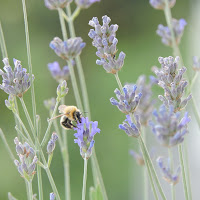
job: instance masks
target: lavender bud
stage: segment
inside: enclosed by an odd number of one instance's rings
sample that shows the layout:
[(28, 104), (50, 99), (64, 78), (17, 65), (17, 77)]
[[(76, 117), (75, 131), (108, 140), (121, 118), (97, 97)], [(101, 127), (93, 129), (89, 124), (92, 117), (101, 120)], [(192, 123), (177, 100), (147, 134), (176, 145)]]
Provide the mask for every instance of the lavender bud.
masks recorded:
[(67, 87), (67, 83), (68, 82), (64, 81), (62, 83), (58, 85), (57, 90), (57, 101), (60, 101), (61, 99), (61, 98), (65, 97), (68, 92), (69, 89)]
[(45, 0), (45, 6), (51, 10), (60, 8), (64, 8), (71, 2), (73, 1), (71, 0)]
[(58, 135), (54, 132), (51, 137), (51, 138), (48, 143), (47, 146), (47, 153), (50, 154), (54, 151), (55, 147), (55, 143), (58, 138)]
[(196, 71), (200, 71), (200, 58), (199, 60), (197, 56), (194, 56), (193, 59), (193, 69)]
[[(4, 68), (4, 73), (1, 69), (0, 74), (2, 77), (3, 78), (2, 83), (0, 86), (0, 90), (1, 89), (8, 94), (14, 96), (22, 97), (25, 92), (29, 89), (31, 84), (30, 77), (25, 68), (22, 68), (21, 61), (19, 61), (15, 59), (13, 59), (15, 67), (13, 71), (10, 65), (9, 66), (8, 58), (4, 58), (3, 61), (5, 65)], [(5, 104), (9, 106), (9, 102), (5, 102), (7, 103)], [(34, 75), (33, 78), (34, 80)]]
[(75, 2), (77, 5), (78, 6), (83, 9), (85, 9), (89, 8), (92, 4), (96, 2), (100, 2), (100, 0), (75, 0)]
[[(165, 4), (165, 0), (150, 0), (149, 2), (153, 8), (160, 10), (164, 10), (166, 5)], [(168, 0), (168, 3), (170, 8), (174, 7), (174, 6), (176, 2), (176, 0)]]
[(56, 99), (54, 98), (50, 98), (52, 99), (45, 100), (44, 103), (45, 108), (50, 111), (53, 111), (55, 107), (56, 103)]
[(15, 96), (9, 95), (8, 100), (5, 100), (5, 104), (8, 109), (14, 111), (12, 112), (16, 112), (15, 106), (15, 102), (14, 97)]
[(103, 66), (104, 69), (109, 73), (115, 74), (122, 68), (124, 64), (125, 54), (124, 52), (120, 52), (118, 58), (116, 57), (117, 49), (117, 45), (118, 41), (116, 37), (116, 32), (118, 29), (118, 25), (109, 25), (111, 19), (107, 16), (106, 15), (102, 17), (103, 24), (102, 27), (99, 23), (98, 18), (94, 17), (89, 21), (89, 25), (95, 28), (91, 29), (88, 35), (92, 40), (93, 40), (92, 45), (97, 48), (97, 50), (96, 54), (100, 59), (101, 60), (97, 59), (96, 64)]
[(98, 127), (98, 122), (96, 121), (89, 121), (87, 117), (86, 118), (82, 117), (81, 119), (81, 123), (77, 123), (77, 128), (73, 128), (78, 132), (73, 135), (77, 138), (73, 141), (76, 143), (77, 143), (80, 148), (80, 153), (84, 160), (85, 158), (88, 159), (89, 159), (92, 154), (92, 149), (94, 145), (95, 141), (94, 140), (94, 136), (96, 133), (100, 133), (100, 129)]
[[(183, 19), (178, 20), (174, 19), (172, 19), (172, 25), (176, 41), (176, 44), (179, 44), (183, 34), (185, 26), (187, 25), (186, 21)], [(158, 28), (156, 32), (161, 38), (162, 39), (162, 43), (168, 46), (171, 46), (172, 48), (172, 38), (171, 33), (169, 27), (166, 26), (166, 27), (161, 24), (157, 26), (159, 27)]]
[(81, 54), (82, 50), (85, 46), (86, 45), (83, 41), (81, 37), (79, 37), (71, 38), (66, 41), (62, 41), (60, 38), (56, 37), (51, 41), (50, 46), (50, 48), (53, 49), (56, 54), (60, 57), (66, 60), (68, 60), (72, 59)]
[(180, 167), (178, 167), (175, 173), (171, 170), (173, 169), (170, 169), (170, 160), (168, 160), (168, 164), (167, 167), (164, 163), (164, 158), (162, 157), (158, 157), (157, 159), (157, 163), (159, 167), (160, 168), (163, 175), (163, 179), (172, 185), (174, 185), (178, 183), (180, 174)]
[(52, 191), (52, 193), (50, 193), (50, 200), (55, 200), (55, 195)]

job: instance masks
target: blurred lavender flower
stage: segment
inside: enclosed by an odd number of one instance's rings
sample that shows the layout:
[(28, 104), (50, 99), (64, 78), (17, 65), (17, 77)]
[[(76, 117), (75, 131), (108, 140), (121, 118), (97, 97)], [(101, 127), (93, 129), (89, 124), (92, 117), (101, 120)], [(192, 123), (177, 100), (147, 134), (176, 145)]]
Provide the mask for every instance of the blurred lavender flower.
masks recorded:
[(199, 60), (197, 56), (194, 56), (193, 59), (193, 69), (196, 71), (200, 71), (200, 58)]
[(11, 95), (9, 95), (8, 100), (5, 100), (5, 104), (8, 109), (13, 111), (14, 113), (16, 111), (15, 106), (15, 101), (13, 96)]
[(94, 29), (90, 29), (89, 36), (93, 41), (92, 43), (95, 48), (96, 46), (97, 50), (96, 54), (100, 59), (101, 60), (97, 60), (96, 63), (98, 65), (102, 65), (105, 70), (109, 73), (116, 74), (123, 66), (125, 57), (125, 53), (120, 51), (118, 59), (116, 59), (117, 48), (116, 46), (118, 42), (117, 38), (116, 37), (116, 31), (118, 30), (118, 26), (117, 24), (113, 25), (113, 24), (109, 26), (111, 19), (107, 16), (106, 15), (102, 17), (103, 23), (102, 27), (101, 25), (100, 25), (97, 17), (93, 17), (93, 19), (89, 21), (89, 25), (93, 27), (94, 27)]
[(17, 137), (14, 139), (14, 143), (16, 144), (16, 150), (17, 154), (19, 157), (20, 161), (16, 160), (14, 162), (18, 169), (18, 171), (21, 175), (21, 176), (29, 181), (31, 178), (32, 180), (35, 173), (36, 164), (38, 160), (38, 159), (33, 148), (27, 143), (22, 144)]
[(48, 64), (48, 68), (51, 73), (52, 77), (58, 82), (60, 83), (61, 82), (64, 80), (68, 80), (70, 75), (69, 67), (68, 66), (64, 66), (63, 69), (61, 69), (59, 63), (55, 61), (56, 62), (50, 63)]
[(78, 132), (73, 135), (78, 139), (75, 139), (74, 142), (78, 144), (80, 148), (80, 153), (83, 158), (89, 159), (92, 154), (92, 148), (94, 145), (94, 136), (96, 133), (100, 133), (100, 129), (98, 127), (98, 122), (96, 121), (89, 121), (87, 117), (86, 118), (82, 117), (81, 119), (81, 123), (77, 123), (77, 128), (73, 128)]
[(168, 159), (168, 164), (166, 167), (164, 163), (164, 158), (162, 157), (158, 157), (157, 160), (158, 165), (161, 170), (163, 175), (163, 179), (165, 180), (172, 185), (174, 185), (178, 183), (181, 169), (180, 168), (179, 166), (174, 174), (170, 168), (170, 159)]
[(141, 153), (138, 153), (132, 150), (129, 151), (130, 154), (134, 159), (137, 163), (137, 164), (142, 166), (146, 164), (145, 163), (143, 157)]
[(117, 98), (120, 101), (117, 101), (113, 96), (110, 100), (111, 104), (117, 106), (120, 111), (127, 114), (135, 112), (135, 110), (137, 107), (139, 103), (142, 96), (142, 93), (139, 93), (137, 96), (136, 93), (137, 86), (135, 85), (125, 85), (123, 88), (123, 94), (116, 88), (114, 92), (115, 93)]
[[(165, 8), (165, 0), (150, 0), (149, 2), (153, 8), (161, 10), (164, 10)], [(169, 6), (170, 8), (174, 7), (174, 6), (176, 2), (176, 0), (168, 0)]]
[(52, 191), (52, 193), (50, 193), (50, 200), (55, 200), (55, 195)]
[(60, 8), (64, 8), (71, 2), (73, 1), (71, 0), (45, 0), (45, 6), (51, 10)]
[(163, 88), (165, 93), (164, 96), (160, 95), (159, 94), (159, 99), (168, 107), (172, 105), (174, 106), (174, 112), (180, 111), (180, 110), (184, 109), (188, 102), (192, 97), (190, 94), (186, 99), (183, 100), (181, 99), (184, 93), (186, 87), (188, 83), (183, 77), (183, 75), (186, 71), (186, 70), (185, 66), (178, 70), (179, 57), (174, 58), (170, 56), (165, 58), (161, 57), (158, 59), (161, 65), (161, 69), (156, 68), (155, 66), (153, 70), (159, 80), (158, 85), (162, 87)]
[(119, 127), (121, 129), (125, 131), (128, 136), (134, 137), (138, 137), (140, 134), (140, 127), (139, 116), (137, 115), (135, 115), (136, 124), (133, 123), (131, 119), (130, 115), (126, 115), (126, 120), (122, 123), (124, 124), (120, 124)]
[(52, 99), (45, 100), (44, 103), (45, 108), (50, 111), (53, 111), (55, 107), (56, 103), (56, 99), (54, 98), (50, 98)]
[(8, 196), (8, 200), (17, 200), (9, 191)]
[(56, 37), (50, 42), (50, 48), (52, 48), (58, 56), (66, 60), (69, 60), (74, 58), (80, 54), (82, 50), (85, 46), (86, 45), (83, 41), (81, 37), (77, 37), (68, 39), (67, 41), (62, 41), (60, 38)]
[(78, 6), (83, 9), (85, 9), (89, 8), (92, 4), (96, 2), (100, 2), (100, 0), (75, 0), (75, 2), (77, 5)]
[[(174, 19), (172, 19), (172, 25), (176, 41), (177, 44), (179, 44), (184, 31), (184, 29), (187, 24), (187, 22), (183, 19), (178, 20)], [(171, 33), (169, 27), (166, 26), (166, 27), (161, 24), (157, 26), (159, 27), (158, 28), (156, 32), (162, 39), (162, 43), (168, 46), (172, 46), (172, 38)]]
[(152, 131), (155, 135), (160, 144), (167, 147), (171, 147), (181, 143), (183, 142), (185, 133), (188, 133), (187, 126), (191, 119), (192, 118), (188, 117), (188, 113), (186, 112), (183, 118), (180, 120), (180, 112), (174, 113), (174, 109), (173, 106), (170, 106), (169, 110), (163, 105), (161, 105), (158, 113), (156, 110), (152, 113), (155, 117), (156, 123), (152, 121), (148, 124), (152, 127)]
[(58, 136), (55, 132), (53, 133), (52, 134), (51, 139), (49, 141), (47, 145), (47, 153), (49, 154), (53, 153), (54, 150), (56, 145), (55, 143), (58, 138)]
[[(15, 96), (22, 97), (25, 92), (30, 88), (30, 83), (31, 85), (29, 74), (28, 74), (26, 69), (24, 68), (22, 68), (21, 61), (14, 59), (13, 60), (15, 66), (13, 71), (11, 67), (9, 64), (8, 58), (4, 58), (3, 60), (4, 66), (5, 64), (4, 68), (5, 72), (2, 72), (4, 71), (0, 69), (0, 75), (2, 76), (3, 80), (2, 79), (2, 84), (0, 84), (0, 89), (1, 89), (8, 94)], [(33, 74), (33, 78), (34, 80), (34, 76)]]
[(149, 77), (149, 83), (146, 83), (146, 76), (144, 75), (140, 75), (136, 83), (138, 87), (137, 92), (138, 90), (141, 94), (142, 92), (142, 96), (138, 105), (135, 113), (140, 116), (140, 123), (144, 126), (145, 126), (149, 123), (148, 122), (152, 115), (152, 112), (154, 109), (155, 100), (153, 100), (152, 95), (153, 95), (152, 90), (152, 86), (158, 82), (156, 78), (152, 76)]
[(60, 101), (61, 99), (61, 98), (65, 97), (68, 92), (68, 90), (69, 90), (67, 86), (67, 82), (64, 80), (63, 82), (58, 85), (57, 90), (57, 101)]

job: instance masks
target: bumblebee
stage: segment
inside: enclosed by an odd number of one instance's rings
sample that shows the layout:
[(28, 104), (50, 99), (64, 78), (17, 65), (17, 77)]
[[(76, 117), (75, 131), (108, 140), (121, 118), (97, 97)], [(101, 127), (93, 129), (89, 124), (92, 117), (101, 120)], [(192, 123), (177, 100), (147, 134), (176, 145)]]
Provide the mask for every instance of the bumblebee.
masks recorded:
[(58, 107), (59, 113), (61, 113), (61, 115), (59, 115), (51, 119), (51, 120), (56, 118), (61, 117), (60, 122), (61, 126), (65, 129), (72, 129), (77, 126), (72, 123), (74, 120), (77, 123), (81, 123), (81, 119), (82, 115), (80, 111), (76, 106), (71, 106), (61, 105)]

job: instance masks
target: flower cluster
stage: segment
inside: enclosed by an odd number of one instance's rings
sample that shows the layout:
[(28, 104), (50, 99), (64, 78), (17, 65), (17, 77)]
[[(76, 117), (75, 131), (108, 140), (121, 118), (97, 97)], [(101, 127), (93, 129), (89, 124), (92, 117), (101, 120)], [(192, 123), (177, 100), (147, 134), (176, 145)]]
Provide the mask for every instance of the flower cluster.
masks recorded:
[(78, 6), (83, 9), (85, 9), (89, 8), (92, 4), (96, 2), (100, 2), (100, 0), (75, 0), (75, 2), (77, 5)]
[(196, 71), (200, 71), (200, 58), (199, 60), (197, 56), (194, 56), (193, 59), (193, 69)]
[(47, 153), (49, 154), (53, 153), (53, 152), (55, 148), (55, 142), (57, 141), (58, 137), (58, 136), (55, 132), (53, 133), (52, 134), (51, 139), (49, 141), (47, 145)]
[(177, 184), (179, 180), (180, 172), (181, 170), (179, 166), (174, 174), (170, 168), (170, 160), (168, 160), (168, 164), (166, 167), (164, 163), (164, 158), (162, 157), (158, 157), (157, 160), (158, 165), (161, 170), (163, 175), (163, 179), (167, 181), (169, 183), (173, 185)]
[(120, 129), (124, 130), (127, 135), (133, 137), (138, 137), (140, 134), (140, 127), (139, 116), (137, 115), (135, 115), (135, 118), (136, 124), (134, 124), (130, 116), (131, 115), (126, 115), (126, 120), (122, 123), (124, 124), (120, 124), (119, 127)]
[[(183, 19), (178, 20), (174, 19), (172, 19), (172, 24), (174, 35), (175, 35), (176, 43), (179, 44), (184, 31), (184, 29), (187, 24), (185, 20)], [(165, 26), (164, 27), (161, 23), (159, 26), (158, 24), (158, 28), (156, 32), (161, 38), (162, 43), (168, 46), (172, 46), (172, 37), (169, 27)]]
[(68, 66), (64, 66), (63, 69), (61, 69), (59, 63), (55, 61), (56, 62), (50, 63), (48, 64), (48, 68), (51, 73), (52, 76), (56, 81), (60, 83), (61, 82), (65, 80), (68, 80), (70, 75), (69, 67)]
[(68, 92), (68, 90), (69, 90), (67, 86), (67, 82), (65, 81), (64, 81), (58, 85), (57, 90), (57, 101), (60, 101), (61, 99), (61, 98), (65, 97)]
[(52, 99), (48, 99), (44, 101), (44, 105), (47, 110), (52, 111), (54, 110), (56, 103), (56, 99), (54, 98), (50, 98)]
[(149, 83), (147, 83), (145, 75), (141, 75), (138, 79), (136, 83), (138, 87), (137, 91), (139, 91), (142, 95), (142, 96), (138, 105), (135, 113), (140, 116), (140, 123), (145, 126), (149, 123), (148, 122), (152, 115), (152, 112), (154, 108), (155, 100), (153, 100), (152, 95), (153, 95), (152, 90), (152, 86), (155, 84), (157, 84), (157, 79), (154, 78), (156, 77), (150, 76), (149, 79), (150, 79)]
[(160, 144), (164, 146), (171, 147), (181, 143), (184, 139), (184, 136), (187, 132), (188, 134), (187, 125), (191, 119), (192, 118), (188, 117), (188, 113), (186, 112), (183, 118), (180, 120), (180, 112), (174, 113), (174, 109), (173, 106), (170, 106), (169, 110), (163, 105), (162, 105), (159, 110), (159, 112), (156, 111), (156, 109), (153, 113), (153, 114), (155, 117), (156, 123), (155, 123), (152, 121), (151, 120), (149, 124), (152, 126), (152, 130), (155, 135), (157, 138)]
[(117, 98), (119, 101), (112, 97), (110, 100), (111, 104), (117, 106), (120, 111), (126, 114), (133, 113), (137, 107), (142, 96), (142, 93), (138, 93), (136, 96), (136, 92), (137, 86), (135, 85), (125, 85), (123, 88), (123, 93), (120, 92), (119, 89), (116, 88), (114, 92), (115, 93)]
[(123, 66), (125, 57), (125, 53), (120, 51), (118, 59), (116, 57), (117, 49), (117, 45), (118, 41), (116, 37), (116, 31), (118, 30), (118, 26), (117, 24), (113, 25), (114, 24), (110, 25), (109, 24), (111, 20), (108, 16), (104, 16), (102, 17), (103, 23), (102, 27), (101, 25), (100, 25), (97, 17), (95, 17), (91, 20), (89, 21), (89, 25), (95, 28), (91, 29), (88, 35), (92, 40), (93, 38), (93, 43), (92, 41), (93, 46), (97, 48), (97, 50), (96, 55), (101, 59), (96, 61), (96, 64), (101, 65), (102, 65), (105, 70), (109, 73), (116, 74)]
[(34, 173), (35, 175), (35, 170), (36, 164), (38, 160), (38, 159), (33, 148), (26, 142), (23, 144), (21, 143), (17, 137), (14, 140), (15, 145), (16, 143), (16, 150), (17, 154), (19, 157), (20, 161), (16, 160), (14, 162), (18, 169), (18, 171), (22, 177), (28, 180), (33, 179)]
[(89, 159), (92, 154), (92, 148), (94, 145), (94, 136), (96, 133), (100, 133), (100, 129), (98, 127), (98, 122), (96, 121), (89, 121), (87, 117), (86, 118), (82, 117), (81, 119), (81, 123), (77, 123), (77, 128), (73, 128), (78, 132), (73, 135), (78, 139), (75, 139), (74, 142), (78, 144), (80, 148), (80, 153), (83, 158)]
[[(165, 8), (165, 0), (150, 0), (149, 2), (153, 8), (161, 10), (164, 10)], [(168, 3), (170, 8), (174, 7), (174, 6), (176, 2), (176, 0), (168, 0)]]
[(73, 1), (71, 0), (45, 0), (45, 6), (51, 10), (60, 8), (64, 8), (71, 2)]
[(173, 105), (175, 110), (173, 111), (178, 111), (182, 110), (186, 106), (188, 102), (192, 97), (190, 94), (186, 99), (183, 100), (181, 99), (184, 93), (186, 87), (188, 83), (183, 77), (183, 75), (186, 71), (186, 70), (185, 66), (178, 70), (179, 57), (174, 58), (170, 56), (165, 58), (161, 57), (158, 59), (161, 65), (161, 68), (159, 69), (156, 67), (154, 68), (154, 72), (159, 80), (158, 85), (162, 87), (163, 88), (165, 93), (163, 98), (163, 95), (159, 95), (159, 99), (164, 103), (167, 108), (171, 105)]
[[(0, 69), (0, 74), (2, 77), (3, 78), (2, 83), (0, 86), (0, 89), (4, 90), (6, 93), (15, 96), (22, 97), (25, 92), (29, 89), (31, 84), (30, 77), (25, 68), (22, 68), (21, 61), (14, 59), (13, 60), (15, 66), (13, 71), (11, 67), (9, 64), (8, 58), (4, 58), (3, 61), (4, 65), (5, 65), (3, 69), (6, 71), (4, 73), (3, 70)], [(34, 79), (34, 75), (32, 78)]]
[(58, 56), (66, 60), (69, 60), (74, 58), (80, 54), (82, 50), (85, 46), (86, 45), (80, 37), (71, 38), (66, 41), (62, 41), (60, 38), (56, 37), (50, 42), (50, 48), (52, 48)]

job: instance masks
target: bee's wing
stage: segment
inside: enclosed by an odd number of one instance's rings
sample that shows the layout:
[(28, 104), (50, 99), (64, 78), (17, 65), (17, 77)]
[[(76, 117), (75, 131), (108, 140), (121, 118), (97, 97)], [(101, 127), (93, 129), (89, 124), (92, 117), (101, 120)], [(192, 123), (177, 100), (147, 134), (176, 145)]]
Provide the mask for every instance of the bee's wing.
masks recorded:
[(61, 105), (58, 107), (59, 113), (65, 114), (65, 110), (67, 106), (65, 105)]

